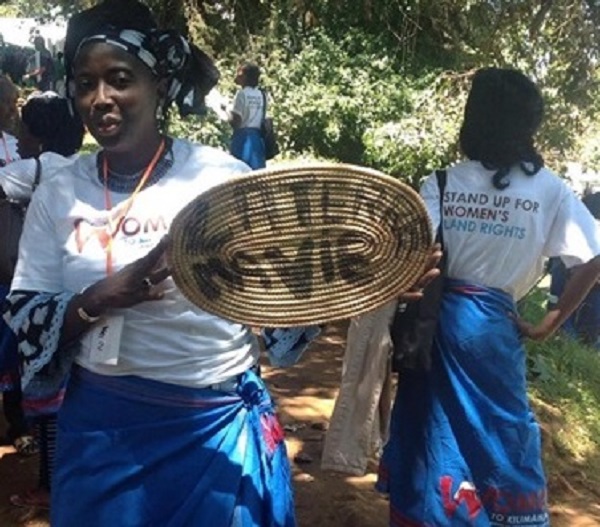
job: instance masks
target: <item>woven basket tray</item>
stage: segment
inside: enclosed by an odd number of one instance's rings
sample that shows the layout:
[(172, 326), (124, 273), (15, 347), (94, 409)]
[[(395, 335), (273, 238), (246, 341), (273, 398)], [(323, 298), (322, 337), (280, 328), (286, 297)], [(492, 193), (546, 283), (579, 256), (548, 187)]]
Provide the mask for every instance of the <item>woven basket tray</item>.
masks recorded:
[(204, 310), (227, 319), (255, 326), (288, 327), (320, 323), (352, 317), (376, 308), (411, 287), (422, 274), (432, 243), (431, 229), (425, 206), (419, 195), (407, 185), (376, 171), (350, 165), (332, 164), (312, 164), (261, 170), (214, 187), (196, 198), (179, 213), (172, 224), (169, 258), (174, 280), (181, 291), (190, 301)]

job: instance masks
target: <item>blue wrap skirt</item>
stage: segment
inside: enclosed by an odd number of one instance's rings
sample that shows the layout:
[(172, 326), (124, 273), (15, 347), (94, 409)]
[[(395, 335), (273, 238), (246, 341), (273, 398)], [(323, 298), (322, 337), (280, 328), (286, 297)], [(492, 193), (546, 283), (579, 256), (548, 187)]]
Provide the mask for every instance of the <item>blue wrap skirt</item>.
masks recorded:
[(238, 159), (244, 162), (254, 170), (266, 167), (265, 148), (262, 132), (256, 128), (240, 128), (234, 130), (231, 145), (231, 154)]
[(241, 375), (230, 392), (177, 386), (131, 376), (119, 377), (99, 376), (76, 366), (70, 378), (65, 399), (58, 416), (56, 467), (52, 483), (51, 522), (53, 527), (93, 526), (138, 527), (291, 527), (295, 525), (290, 470), (281, 428), (273, 412), (273, 404), (262, 380), (250, 371)]
[(449, 280), (442, 306), (431, 371), (402, 371), (392, 415), (390, 439), (383, 452), (377, 488), (390, 494), (390, 525), (408, 527), (476, 526), (506, 526), (549, 527), (546, 498), (546, 483), (542, 465), (540, 431), (528, 403), (525, 354), (517, 327), (507, 314), (515, 309), (512, 299), (503, 292)]

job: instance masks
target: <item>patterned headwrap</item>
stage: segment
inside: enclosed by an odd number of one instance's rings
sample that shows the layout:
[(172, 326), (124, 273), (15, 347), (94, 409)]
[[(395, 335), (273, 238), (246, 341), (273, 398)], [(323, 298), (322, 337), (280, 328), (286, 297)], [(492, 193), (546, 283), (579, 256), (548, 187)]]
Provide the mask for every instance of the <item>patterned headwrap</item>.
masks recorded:
[[(136, 0), (105, 0), (105, 2), (72, 17), (68, 26), (65, 44), (65, 63), (68, 81), (72, 80), (74, 62), (83, 46), (89, 43), (106, 43), (120, 48), (134, 56), (147, 66), (159, 78), (167, 78), (167, 106), (173, 102), (177, 103), (181, 115), (204, 112), (204, 97), (218, 81), (219, 73), (210, 57), (175, 31), (158, 29), (147, 7)], [(73, 96), (72, 82), (69, 82), (69, 95)]]

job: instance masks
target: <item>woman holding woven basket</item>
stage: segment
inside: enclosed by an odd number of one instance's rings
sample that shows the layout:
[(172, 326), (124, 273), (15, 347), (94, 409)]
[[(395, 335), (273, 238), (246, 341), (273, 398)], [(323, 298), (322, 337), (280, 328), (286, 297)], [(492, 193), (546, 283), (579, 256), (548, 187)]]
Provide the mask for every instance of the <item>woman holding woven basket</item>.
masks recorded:
[[(523, 337), (539, 340), (550, 336), (571, 314), (600, 276), (600, 235), (591, 214), (564, 182), (547, 168), (534, 145), (534, 137), (543, 117), (543, 100), (537, 86), (521, 73), (510, 69), (485, 68), (474, 75), (459, 139), (468, 160), (448, 168), (440, 218), (440, 197), (435, 175), (426, 180), (421, 191), (435, 226), (442, 222), (447, 276), (430, 371), (403, 371), (392, 415), (391, 437), (385, 448), (380, 467), (378, 488), (390, 494), (390, 526), (484, 526), (527, 525), (531, 527), (547, 527), (550, 523), (546, 500), (546, 483), (541, 460), (540, 431), (528, 403)], [(542, 272), (545, 258), (559, 257), (573, 272), (556, 306), (536, 326), (520, 319), (514, 305), (535, 283)]]
[(82, 157), (53, 178), (52, 185), (40, 184), (30, 205), (21, 243), (19, 260), (5, 316), (18, 338), (25, 392), (41, 399), (52, 397), (68, 378), (66, 397), (58, 415), (58, 444), (51, 500), (51, 523), (55, 527), (123, 525), (134, 526), (291, 526), (295, 525), (289, 467), (282, 433), (267, 388), (255, 372), (260, 346), (249, 328), (201, 311), (185, 299), (173, 283), (165, 263), (166, 234), (173, 218), (191, 197), (250, 169), (223, 151), (168, 137), (163, 128), (164, 116), (173, 102), (181, 108), (193, 95), (202, 98), (218, 80), (218, 73), (209, 58), (174, 31), (158, 31), (148, 8), (135, 0), (109, 0), (70, 19), (64, 54), (75, 106), (102, 149)]

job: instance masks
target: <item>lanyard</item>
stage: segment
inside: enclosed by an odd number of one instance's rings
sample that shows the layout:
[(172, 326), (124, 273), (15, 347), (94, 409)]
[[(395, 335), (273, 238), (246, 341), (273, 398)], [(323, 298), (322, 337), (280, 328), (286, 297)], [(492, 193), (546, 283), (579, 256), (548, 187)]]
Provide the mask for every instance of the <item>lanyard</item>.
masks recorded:
[(147, 181), (157, 164), (165, 148), (165, 140), (163, 138), (153, 157), (142, 176), (137, 186), (128, 199), (122, 211), (118, 214), (114, 223), (111, 217), (112, 205), (110, 193), (108, 186), (108, 162), (106, 156), (103, 157), (103, 173), (105, 200), (105, 207), (108, 213), (108, 226), (106, 252), (106, 272), (109, 276), (113, 270), (113, 241), (123, 220), (129, 212), (137, 195), (141, 190)]
[(2, 141), (5, 154), (5, 158), (6, 164), (12, 163), (12, 159), (10, 155), (7, 143), (5, 137), (4, 133), (1, 133)]

